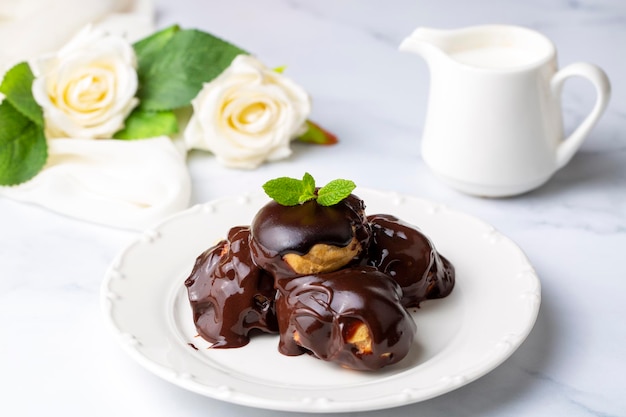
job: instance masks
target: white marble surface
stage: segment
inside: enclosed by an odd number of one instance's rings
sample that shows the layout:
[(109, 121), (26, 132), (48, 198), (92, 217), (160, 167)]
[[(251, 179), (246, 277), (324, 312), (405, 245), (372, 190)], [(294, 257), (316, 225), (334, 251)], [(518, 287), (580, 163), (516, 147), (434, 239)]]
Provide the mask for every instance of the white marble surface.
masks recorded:
[[(194, 186), (193, 203), (255, 190), (267, 179), (282, 175), (299, 176), (307, 169), (322, 182), (337, 177), (350, 177), (363, 187), (389, 189), (445, 203), (489, 222), (520, 245), (534, 265), (542, 281), (543, 300), (536, 326), (524, 344), (505, 363), (479, 380), (446, 395), (417, 404), (381, 411), (350, 414), (368, 416), (626, 416), (626, 335), (624, 294), (626, 290), (626, 93), (626, 3), (622, 0), (426, 0), (422, 1), (328, 0), (207, 1), (195, 0), (158, 0), (158, 27), (174, 24), (205, 29), (247, 48), (269, 65), (288, 65), (288, 73), (314, 96), (314, 119), (341, 137), (336, 147), (296, 146), (293, 158), (249, 172), (223, 169), (210, 156), (193, 154), (189, 161)], [(241, 407), (194, 394), (165, 382), (139, 366), (121, 350), (102, 323), (98, 289), (109, 262), (136, 234), (69, 219), (36, 207), (2, 199), (0, 210), (0, 416), (240, 416), (281, 416), (287, 413)], [(556, 43), (561, 65), (584, 59), (605, 68), (613, 84), (613, 97), (608, 110), (574, 159), (541, 189), (515, 198), (491, 200), (465, 196), (444, 186), (431, 175), (420, 158), (420, 135), (423, 124), (428, 86), (428, 70), (419, 57), (397, 52), (398, 43), (417, 26), (449, 28), (484, 23), (514, 23), (540, 30)], [(593, 104), (593, 90), (583, 82), (571, 81), (565, 91), (565, 126), (570, 131)]]

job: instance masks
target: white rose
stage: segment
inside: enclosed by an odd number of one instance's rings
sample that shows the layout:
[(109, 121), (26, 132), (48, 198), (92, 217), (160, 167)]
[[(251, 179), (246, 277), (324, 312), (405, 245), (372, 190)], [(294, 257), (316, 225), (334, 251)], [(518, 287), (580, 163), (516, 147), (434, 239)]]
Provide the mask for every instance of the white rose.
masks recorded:
[(192, 103), (194, 112), (185, 131), (184, 136), (188, 148), (205, 150), (213, 152), (219, 162), (229, 167), (251, 169), (257, 167), (266, 160), (272, 161), (287, 157), (291, 154), (290, 141), (301, 132), (311, 110), (310, 98), (304, 89), (286, 77), (268, 68), (256, 59), (247, 55), (238, 55), (222, 74), (204, 86)]
[(109, 138), (124, 126), (124, 120), (138, 103), (135, 95), (138, 84), (135, 53), (130, 43), (121, 37), (108, 34), (102, 30), (88, 26), (80, 32), (67, 44), (56, 53), (34, 61), (31, 65), (35, 78), (32, 88), (33, 97), (43, 109), (47, 136), (52, 138), (57, 137), (84, 138)]

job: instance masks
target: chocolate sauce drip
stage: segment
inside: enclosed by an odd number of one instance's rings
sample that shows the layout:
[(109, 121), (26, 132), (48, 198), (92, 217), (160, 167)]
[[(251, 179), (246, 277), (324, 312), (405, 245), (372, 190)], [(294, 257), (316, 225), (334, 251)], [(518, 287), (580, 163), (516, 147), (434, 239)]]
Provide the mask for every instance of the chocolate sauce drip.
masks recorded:
[(249, 332), (255, 329), (271, 333), (278, 332), (274, 301), (276, 292), (273, 278), (267, 273), (259, 268), (252, 262), (249, 248), (250, 232), (248, 227), (234, 227), (229, 231), (227, 239), (208, 249), (198, 257), (190, 276), (185, 282), (197, 330), (202, 337), (208, 341), (214, 343), (213, 348), (228, 348), (244, 346), (249, 342)]
[(399, 284), (403, 291), (402, 304), (406, 307), (417, 307), (423, 300), (446, 297), (452, 290), (454, 285), (454, 269), (450, 262), (438, 253), (429, 239), (415, 227), (391, 215), (382, 214), (368, 216), (372, 231), (372, 235), (366, 256), (362, 262), (367, 265), (373, 266), (388, 275)]
[[(278, 279), (277, 286), (279, 293), (276, 303), (280, 332), (279, 352), (292, 356), (308, 353), (323, 360), (335, 362), (347, 368), (359, 370), (376, 370), (399, 361), (406, 356), (412, 344), (415, 330), (414, 320), (400, 303), (401, 289), (389, 276), (378, 271), (374, 267), (356, 266), (324, 274)], [(364, 353), (359, 345), (348, 342), (360, 325), (365, 325), (368, 330), (369, 345)]]
[(321, 243), (345, 248), (355, 236), (363, 248), (367, 247), (370, 234), (369, 226), (366, 220), (363, 201), (354, 195), (351, 195), (334, 206), (321, 206), (314, 200), (295, 206), (283, 206), (273, 201), (262, 207), (253, 220), (251, 228), (252, 240), (251, 244), (253, 259), (260, 267), (280, 276), (295, 276), (294, 271), (281, 259), (286, 253), (295, 253), (299, 255), (305, 255), (316, 244)]

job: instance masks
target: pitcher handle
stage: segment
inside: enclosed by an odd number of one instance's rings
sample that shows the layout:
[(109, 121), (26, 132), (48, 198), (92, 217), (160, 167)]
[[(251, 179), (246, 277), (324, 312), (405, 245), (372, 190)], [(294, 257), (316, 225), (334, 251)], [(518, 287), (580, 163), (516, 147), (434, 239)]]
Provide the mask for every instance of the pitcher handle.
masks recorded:
[(568, 65), (557, 72), (553, 77), (551, 83), (553, 93), (559, 98), (564, 81), (568, 78), (574, 76), (579, 76), (588, 79), (595, 87), (597, 96), (593, 109), (577, 128), (558, 146), (556, 154), (556, 160), (557, 168), (561, 168), (567, 164), (581, 145), (586, 137), (597, 122), (607, 106), (609, 101), (611, 89), (609, 80), (605, 72), (595, 65), (583, 62)]

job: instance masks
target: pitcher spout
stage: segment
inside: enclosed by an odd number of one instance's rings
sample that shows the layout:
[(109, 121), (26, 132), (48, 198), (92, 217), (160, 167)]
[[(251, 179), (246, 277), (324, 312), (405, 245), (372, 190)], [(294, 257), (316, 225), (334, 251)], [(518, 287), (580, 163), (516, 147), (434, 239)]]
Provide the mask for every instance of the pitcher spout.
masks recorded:
[(434, 29), (421, 27), (413, 31), (413, 33), (402, 41), (399, 47), (399, 51), (415, 53), (419, 55), (429, 63), (432, 59), (446, 55), (446, 50), (450, 44), (449, 31), (445, 30)]

